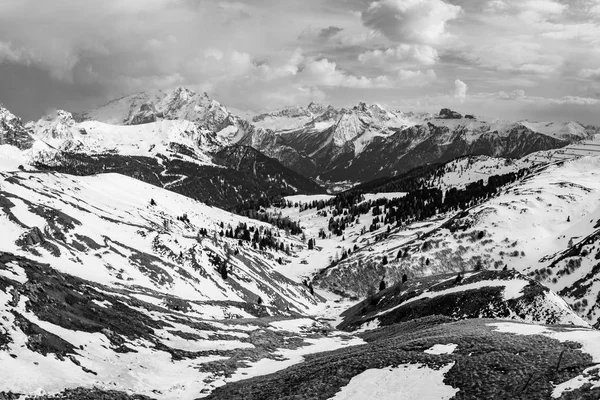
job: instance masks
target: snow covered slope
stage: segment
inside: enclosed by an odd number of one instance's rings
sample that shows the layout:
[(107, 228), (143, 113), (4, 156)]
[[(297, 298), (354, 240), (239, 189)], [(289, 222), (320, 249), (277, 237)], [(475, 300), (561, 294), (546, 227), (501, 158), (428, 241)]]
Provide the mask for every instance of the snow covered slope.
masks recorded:
[[(34, 173), (0, 173), (1, 222), (3, 233), (0, 243), (0, 250), (23, 255), (48, 263), (58, 270), (78, 277), (107, 285), (134, 285), (167, 294), (176, 293), (182, 297), (199, 300), (230, 300), (255, 302), (259, 295), (266, 304), (303, 311), (320, 302), (303, 288), (275, 272), (276, 259), (288, 260), (289, 255), (278, 251), (254, 250), (249, 242), (221, 238), (219, 233), (230, 225), (234, 228), (243, 223), (260, 231), (260, 237), (272, 232), (276, 241), (292, 246), (303, 246), (298, 240), (272, 229), (270, 225), (247, 219), (207, 206), (183, 196), (117, 174), (77, 177), (58, 174)], [(222, 270), (225, 266), (230, 276), (224, 280)], [(199, 234), (201, 228), (208, 230), (205, 235)]]
[(2, 397), (41, 396), (36, 399), (60, 397), (78, 399), (86, 398), (137, 399), (142, 394), (154, 399), (200, 399), (216, 388), (230, 382), (279, 370), (302, 361), (304, 355), (364, 343), (360, 339), (332, 331), (325, 325), (307, 317), (285, 317), (286, 312), (275, 308), (249, 303), (189, 300), (179, 296), (176, 291), (166, 294), (129, 284), (121, 287), (104, 285), (59, 272), (51, 267), (28, 258), (0, 252), (0, 374), (0, 392)]
[[(271, 225), (231, 214), (157, 187), (117, 174), (77, 177), (55, 173), (0, 172), (0, 366), (0, 392), (44, 395), (75, 388), (125, 391), (163, 399), (191, 399), (205, 396), (216, 387), (244, 377), (271, 372), (302, 361), (303, 354), (357, 344), (363, 341), (338, 333), (331, 333), (328, 327), (308, 318), (286, 320), (313, 312), (325, 300), (305, 286), (280, 274), (278, 268), (288, 263), (306, 244)], [(223, 236), (222, 231), (238, 228), (261, 243), (254, 243), (244, 235), (234, 239)]]
[(228, 144), (209, 132), (201, 130), (195, 123), (187, 120), (162, 120), (133, 126), (113, 125), (96, 121), (88, 121), (77, 123), (69, 112), (58, 111), (56, 116), (49, 117), (27, 125), (33, 136), (38, 140), (50, 146), (60, 152), (73, 152), (89, 154), (98, 154), (107, 153), (134, 156), (149, 156), (177, 154), (179, 146), (189, 149), (188, 160), (204, 164), (212, 164), (210, 154), (224, 147)]

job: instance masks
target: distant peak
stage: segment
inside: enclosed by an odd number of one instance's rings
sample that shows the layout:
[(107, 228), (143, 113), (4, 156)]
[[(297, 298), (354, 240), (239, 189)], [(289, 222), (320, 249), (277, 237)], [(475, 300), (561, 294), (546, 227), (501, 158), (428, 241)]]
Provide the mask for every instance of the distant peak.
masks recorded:
[(461, 114), (448, 108), (443, 108), (439, 113), (439, 118), (448, 119), (462, 119), (463, 117)]
[(322, 105), (315, 102), (310, 102), (308, 106), (307, 107), (308, 110), (314, 114), (323, 112), (326, 108), (326, 107)]
[(359, 104), (358, 105), (354, 107), (354, 109), (362, 112), (366, 112), (368, 108), (367, 104), (364, 102), (359, 102)]
[(7, 122), (16, 121), (20, 121), (20, 119), (13, 114), (6, 108), (0, 102), (0, 120)]
[(176, 88), (171, 92), (171, 93), (166, 96), (169, 97), (180, 99), (184, 101), (186, 101), (190, 98), (196, 95), (196, 93), (190, 89), (181, 86)]

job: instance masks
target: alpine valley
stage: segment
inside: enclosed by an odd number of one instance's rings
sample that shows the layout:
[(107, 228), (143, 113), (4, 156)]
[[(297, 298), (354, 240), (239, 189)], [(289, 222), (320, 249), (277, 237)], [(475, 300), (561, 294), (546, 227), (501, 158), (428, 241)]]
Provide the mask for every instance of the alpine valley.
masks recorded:
[(599, 399), (600, 389), (600, 128), (573, 122), (503, 121), (443, 109), (437, 114), (412, 113), (363, 103), (345, 109), (316, 104), (253, 114), (231, 111), (208, 95), (182, 88), (130, 95), (85, 112), (58, 111), (38, 121), (25, 122), (0, 105), (0, 399), (348, 399)]

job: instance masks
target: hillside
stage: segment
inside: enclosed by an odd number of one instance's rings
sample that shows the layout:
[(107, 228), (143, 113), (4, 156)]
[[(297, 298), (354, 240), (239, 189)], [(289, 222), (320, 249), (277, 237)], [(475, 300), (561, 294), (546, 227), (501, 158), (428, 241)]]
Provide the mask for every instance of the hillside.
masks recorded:
[[(582, 319), (557, 295), (536, 281), (530, 280), (515, 271), (485, 271), (456, 274), (439, 275), (423, 278), (411, 279), (375, 293), (376, 287), (368, 298), (342, 313), (343, 321), (337, 328), (344, 330), (357, 330), (372, 329), (436, 315), (441, 315), (457, 319), (472, 318), (487, 318), (510, 319), (539, 324), (554, 325), (575, 325), (589, 328), (588, 324)], [(385, 275), (381, 280), (385, 286)]]
[[(220, 209), (207, 206), (183, 196), (116, 174), (107, 174), (88, 177), (76, 177), (52, 173), (0, 173), (1, 185), (3, 235), (0, 250), (20, 255), (35, 256), (37, 260), (49, 263), (60, 271), (103, 284), (134, 285), (167, 294), (176, 293), (181, 296), (199, 300), (231, 300), (254, 303), (260, 295), (266, 305), (276, 305), (293, 310), (306, 310), (320, 300), (307, 294), (306, 290), (275, 271), (276, 259), (286, 260), (290, 255), (279, 250), (279, 245), (304, 246), (296, 238), (283, 234), (269, 225), (230, 214)], [(260, 239), (265, 239), (263, 247), (254, 249), (251, 241), (220, 237), (221, 231), (243, 225)], [(228, 272), (227, 279), (223, 279), (224, 269)]]
[(467, 207), (419, 221), (397, 224), (383, 217), (376, 230), (364, 232), (365, 223), (362, 217), (343, 232), (348, 243), (345, 248), (354, 248), (353, 252), (316, 276), (315, 285), (347, 293), (363, 295), (385, 275), (391, 283), (399, 282), (403, 274), (416, 277), (442, 273), (466, 271), (478, 268), (495, 270), (507, 266), (533, 278), (540, 280), (556, 292), (562, 294), (581, 316), (595, 324), (597, 319), (595, 280), (598, 227), (598, 185), (596, 177), (600, 168), (599, 158), (585, 158), (543, 167), (522, 180), (518, 180), (480, 204), (467, 203)]
[(455, 322), (443, 317), (428, 317), (361, 334), (367, 344), (313, 355), (303, 363), (273, 374), (230, 384), (215, 391), (208, 399), (247, 400), (329, 399), (342, 400), (374, 398), (381, 399), (506, 399), (596, 399), (600, 394), (599, 389), (595, 386), (600, 355), (597, 344), (600, 334), (596, 331), (583, 328), (549, 327), (482, 319)]
[[(28, 258), (0, 252), (0, 368), (3, 378), (0, 384), (0, 398), (40, 395), (51, 398), (64, 391), (63, 398), (127, 398), (128, 394), (144, 395), (154, 399), (192, 399), (206, 396), (211, 390), (227, 383), (270, 371), (276, 371), (301, 361), (303, 355), (363, 343), (360, 339), (333, 332), (326, 326), (308, 318), (285, 316), (280, 308), (243, 302), (190, 300), (174, 291), (168, 294), (137, 286), (132, 281), (127, 285), (105, 285), (58, 271), (50, 266)], [(253, 365), (264, 365), (259, 370)]]
[[(0, 240), (0, 372), (4, 378), (0, 384), (0, 394), (52, 394), (78, 387), (142, 394), (155, 398), (196, 398), (230, 381), (284, 368), (302, 360), (303, 354), (361, 343), (359, 339), (331, 331), (329, 327), (305, 316), (325, 300), (305, 286), (280, 274), (277, 267), (288, 263), (298, 250), (307, 246), (297, 238), (267, 224), (237, 216), (160, 188), (117, 174), (78, 177), (54, 173), (0, 172), (0, 222), (3, 234)], [(232, 229), (241, 236), (234, 238), (222, 233)], [(269, 365), (268, 369), (251, 367), (254, 363)]]

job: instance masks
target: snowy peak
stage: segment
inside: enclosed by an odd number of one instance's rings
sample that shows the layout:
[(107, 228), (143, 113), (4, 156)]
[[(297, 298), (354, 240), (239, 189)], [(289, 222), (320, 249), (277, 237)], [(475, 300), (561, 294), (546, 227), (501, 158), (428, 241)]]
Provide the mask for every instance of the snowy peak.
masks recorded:
[(5, 124), (10, 125), (20, 124), (20, 123), (19, 119), (6, 108), (1, 104), (0, 105), (0, 121)]
[(207, 93), (199, 94), (187, 88), (179, 87), (169, 92), (158, 91), (151, 93), (141, 93), (121, 98), (110, 102), (96, 109), (83, 113), (83, 119), (90, 120), (116, 125), (138, 125), (150, 123), (162, 120), (186, 120), (194, 123), (201, 129), (216, 133), (228, 127), (236, 125), (236, 118), (223, 106), (218, 102), (210, 98)]
[(317, 103), (313, 102), (312, 102), (307, 106), (307, 110), (314, 114), (319, 114), (323, 112), (327, 107)]
[(29, 123), (28, 126), (34, 133), (37, 139), (46, 140), (57, 140), (57, 142), (74, 139), (74, 134), (77, 129), (77, 124), (71, 113), (63, 110), (58, 110), (57, 112), (40, 120), (35, 123)]
[(559, 139), (572, 141), (575, 140), (583, 139), (589, 136), (591, 132), (579, 123), (571, 121), (565, 122), (537, 122), (521, 121), (519, 124), (535, 132), (541, 133)]

